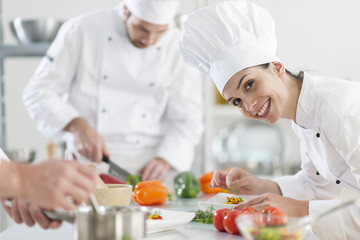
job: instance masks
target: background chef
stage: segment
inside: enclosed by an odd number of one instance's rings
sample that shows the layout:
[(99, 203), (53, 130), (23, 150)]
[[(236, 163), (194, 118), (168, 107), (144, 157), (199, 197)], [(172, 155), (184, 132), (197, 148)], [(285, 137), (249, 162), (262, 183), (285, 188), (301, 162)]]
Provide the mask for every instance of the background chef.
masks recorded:
[[(91, 161), (100, 162), (103, 155), (107, 155), (117, 164), (133, 173), (140, 171), (144, 180), (155, 179), (164, 180), (170, 168), (182, 171), (190, 169), (194, 156), (194, 151), (203, 131), (202, 118), (201, 74), (187, 66), (180, 55), (178, 47), (180, 33), (172, 24), (179, 2), (178, 0), (126, 0), (115, 8), (101, 10), (76, 17), (67, 21), (62, 27), (23, 93), (23, 101), (31, 117), (36, 123), (39, 130), (46, 136), (66, 140), (67, 150), (75, 151)], [(101, 163), (98, 167), (102, 172), (107, 171), (107, 164)]]
[[(292, 120), (292, 126), (301, 143), (301, 170), (295, 176), (284, 176), (273, 180), (257, 178), (240, 168), (233, 168), (230, 172), (216, 171), (211, 182), (214, 187), (229, 188), (239, 194), (260, 195), (234, 207), (239, 208), (250, 206), (260, 209), (269, 206), (274, 206), (295, 217), (316, 215), (341, 202), (333, 198), (339, 196), (345, 186), (360, 193), (360, 110), (359, 101), (360, 83), (327, 77), (311, 75), (305, 72), (295, 75), (288, 71), (277, 56), (277, 44), (274, 21), (269, 13), (263, 8), (248, 1), (226, 1), (202, 9), (190, 15), (184, 25), (184, 32), (181, 41), (181, 51), (187, 62), (210, 76), (226, 100), (240, 110), (245, 117), (265, 121), (272, 124), (283, 118)], [(351, 207), (333, 213), (328, 217), (320, 219), (311, 227), (315, 234), (322, 239), (359, 239), (360, 227), (360, 205), (352, 205)]]

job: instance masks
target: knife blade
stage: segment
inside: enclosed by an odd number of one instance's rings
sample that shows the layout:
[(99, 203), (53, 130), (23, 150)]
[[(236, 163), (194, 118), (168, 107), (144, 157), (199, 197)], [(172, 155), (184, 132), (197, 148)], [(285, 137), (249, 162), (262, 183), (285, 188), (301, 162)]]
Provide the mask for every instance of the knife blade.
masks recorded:
[(103, 155), (103, 159), (102, 159), (105, 163), (109, 164), (110, 168), (109, 169), (109, 174), (110, 174), (115, 177), (122, 181), (126, 182), (131, 174), (126, 170), (120, 167), (109, 159), (107, 156)]

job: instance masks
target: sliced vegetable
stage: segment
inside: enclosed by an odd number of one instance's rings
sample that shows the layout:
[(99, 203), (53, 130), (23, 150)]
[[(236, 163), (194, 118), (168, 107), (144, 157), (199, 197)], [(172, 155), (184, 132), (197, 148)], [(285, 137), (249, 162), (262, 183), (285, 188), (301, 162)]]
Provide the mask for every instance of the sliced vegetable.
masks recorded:
[(163, 185), (161, 181), (157, 180), (152, 180), (150, 181), (144, 181), (137, 184), (134, 189), (132, 193), (132, 199), (137, 203), (141, 205), (150, 205), (161, 204), (165, 202), (167, 198), (168, 194), (168, 189)]
[(99, 174), (99, 176), (104, 183), (107, 184), (125, 184), (125, 182), (118, 179), (108, 174), (104, 174), (103, 173)]
[(188, 171), (186, 172), (182, 172), (177, 175), (174, 180), (174, 186), (176, 195), (181, 198), (195, 198), (198, 194), (200, 191), (200, 185), (198, 181), (192, 172)]
[(244, 202), (244, 200), (240, 197), (227, 197), (227, 202), (226, 200), (225, 204), (238, 204), (242, 202)]

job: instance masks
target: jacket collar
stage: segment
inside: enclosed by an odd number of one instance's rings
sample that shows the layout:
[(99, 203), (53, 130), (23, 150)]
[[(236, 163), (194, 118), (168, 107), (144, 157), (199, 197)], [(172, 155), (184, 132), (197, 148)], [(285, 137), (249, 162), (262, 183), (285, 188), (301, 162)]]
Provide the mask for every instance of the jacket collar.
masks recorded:
[(317, 117), (320, 110), (319, 103), (318, 95), (316, 90), (319, 80), (317, 77), (304, 73), (304, 76), (302, 86), (299, 97), (297, 106), (296, 115), (296, 124), (306, 129), (312, 129), (318, 127), (318, 121)]

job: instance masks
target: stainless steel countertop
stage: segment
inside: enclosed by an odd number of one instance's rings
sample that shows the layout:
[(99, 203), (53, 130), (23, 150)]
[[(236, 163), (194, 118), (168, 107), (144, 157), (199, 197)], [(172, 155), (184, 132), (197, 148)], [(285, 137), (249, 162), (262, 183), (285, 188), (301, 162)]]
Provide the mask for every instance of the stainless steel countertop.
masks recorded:
[[(214, 240), (221, 239), (229, 240), (238, 239), (243, 239), (242, 237), (217, 231), (212, 224), (203, 224), (195, 222), (191, 222), (172, 230), (149, 234), (148, 233), (145, 239), (154, 240), (170, 239), (172, 240), (195, 239), (193, 240), (200, 239)], [(38, 225), (32, 227), (28, 227), (24, 224), (17, 224), (12, 226), (0, 233), (0, 240), (21, 240), (25, 239), (44, 240), (73, 240), (73, 225), (66, 222), (64, 222), (60, 228), (52, 230), (44, 230)], [(162, 205), (156, 205), (151, 207), (171, 210), (186, 211), (194, 211), (199, 209), (197, 203), (199, 200), (203, 201), (214, 195), (200, 195), (200, 197), (193, 199), (175, 199), (172, 201), (168, 201)], [(131, 205), (136, 205), (132, 203)]]
[[(212, 224), (205, 224), (194, 222), (188, 223), (175, 229), (156, 233), (147, 234), (145, 240), (181, 240), (185, 239), (196, 240), (202, 240), (204, 239), (209, 240), (239, 240), (244, 239), (243, 237), (223, 232), (218, 232)], [(60, 228), (52, 230), (44, 230), (38, 225), (32, 227), (28, 227), (23, 224), (17, 224), (12, 226), (0, 233), (0, 240), (21, 240), (25, 239), (40, 240), (70, 240), (74, 239), (73, 234), (73, 225), (66, 222), (64, 222)], [(193, 199), (175, 199), (172, 201), (168, 201), (161, 205), (156, 205), (151, 207), (171, 210), (184, 211), (194, 211), (199, 209), (198, 205), (198, 201), (205, 201), (214, 195), (201, 195), (197, 198)], [(315, 240), (317, 238), (311, 234), (304, 239), (308, 240)], [(134, 203), (131, 203), (131, 206), (139, 206)]]

